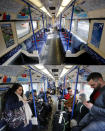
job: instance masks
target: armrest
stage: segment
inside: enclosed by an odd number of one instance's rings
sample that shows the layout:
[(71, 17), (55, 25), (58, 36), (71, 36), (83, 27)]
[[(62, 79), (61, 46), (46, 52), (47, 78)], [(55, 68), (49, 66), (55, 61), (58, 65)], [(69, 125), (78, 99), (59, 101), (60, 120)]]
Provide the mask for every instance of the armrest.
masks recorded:
[(81, 50), (76, 53), (72, 54), (70, 50), (66, 51), (66, 57), (77, 57), (86, 52), (84, 49), (82, 50)]

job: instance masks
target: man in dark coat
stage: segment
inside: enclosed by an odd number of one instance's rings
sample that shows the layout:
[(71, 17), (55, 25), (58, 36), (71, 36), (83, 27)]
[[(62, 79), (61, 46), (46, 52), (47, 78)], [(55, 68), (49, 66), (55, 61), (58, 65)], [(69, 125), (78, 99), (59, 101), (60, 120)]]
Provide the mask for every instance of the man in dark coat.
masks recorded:
[(82, 131), (105, 131), (105, 81), (103, 79), (102, 75), (100, 73), (94, 72), (90, 74), (87, 79), (88, 83), (91, 87), (92, 88), (94, 89), (93, 98), (92, 96), (93, 100), (93, 104), (92, 102), (84, 102), (84, 105), (90, 110), (89, 113), (86, 114), (84, 118), (80, 121), (79, 126), (80, 126), (84, 127), (82, 129)]

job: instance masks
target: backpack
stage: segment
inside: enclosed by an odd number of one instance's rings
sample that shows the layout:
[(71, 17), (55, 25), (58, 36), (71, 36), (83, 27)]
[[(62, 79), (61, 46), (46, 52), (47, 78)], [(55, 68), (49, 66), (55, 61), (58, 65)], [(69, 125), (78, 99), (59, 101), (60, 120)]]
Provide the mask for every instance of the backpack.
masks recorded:
[(70, 126), (70, 118), (68, 113), (64, 111), (58, 111), (53, 115), (52, 126), (52, 131), (67, 131), (71, 130), (68, 128), (70, 128), (69, 124)]

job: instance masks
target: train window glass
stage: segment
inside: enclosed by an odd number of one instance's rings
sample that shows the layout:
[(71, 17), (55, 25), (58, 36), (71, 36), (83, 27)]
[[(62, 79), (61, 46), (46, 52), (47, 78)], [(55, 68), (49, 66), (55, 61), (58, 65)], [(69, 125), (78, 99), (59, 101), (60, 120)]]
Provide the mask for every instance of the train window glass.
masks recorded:
[(23, 86), (24, 93), (25, 95), (28, 90), (29, 92), (29, 86), (30, 85), (26, 84), (21, 85)]
[(65, 19), (63, 17), (62, 22), (62, 27), (65, 28)]
[[(31, 86), (30, 88), (29, 84), (23, 84), (22, 87), (23, 85), (24, 94), (28, 93), (26, 92), (29, 91), (31, 92)], [(38, 89), (39, 91), (38, 84), (37, 83), (33, 83), (33, 89), (38, 91), (39, 93)]]
[(29, 22), (16, 22), (16, 25), (17, 37), (20, 38), (28, 34), (29, 32), (30, 34), (30, 26)]
[(79, 37), (86, 41), (88, 40), (89, 26), (89, 20), (83, 20), (85, 21), (81, 20), (79, 21), (78, 22), (77, 31), (76, 32)]
[(35, 21), (33, 21), (33, 26), (34, 30), (37, 29), (37, 22)]
[(14, 45), (14, 40), (13, 33), (12, 29), (11, 24), (1, 24), (0, 27), (1, 25), (1, 29), (5, 43), (7, 48), (13, 45)]
[(84, 89), (83, 90), (86, 95), (88, 101), (90, 98), (91, 93), (92, 95), (93, 90), (89, 85), (85, 84), (84, 87)]
[(0, 96), (0, 118), (1, 116), (2, 109), (1, 106), (2, 108), (1, 99), (1, 94)]
[(75, 30), (75, 21), (73, 19), (72, 24), (72, 32), (76, 31)]
[(39, 27), (40, 29), (43, 28), (43, 22), (41, 21), (39, 21)]
[(4, 93), (0, 93), (0, 118), (2, 115), (4, 104)]

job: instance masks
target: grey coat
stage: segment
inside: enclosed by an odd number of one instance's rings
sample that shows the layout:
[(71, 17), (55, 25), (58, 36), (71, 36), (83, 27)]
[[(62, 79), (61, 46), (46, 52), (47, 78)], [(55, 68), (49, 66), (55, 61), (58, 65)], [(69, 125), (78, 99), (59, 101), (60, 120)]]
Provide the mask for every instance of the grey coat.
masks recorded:
[(88, 114), (86, 114), (84, 118), (80, 121), (79, 125), (81, 126), (85, 126), (89, 124), (90, 122), (95, 121), (99, 121), (100, 120), (105, 122), (105, 85), (104, 87), (100, 89), (100, 95), (96, 100), (93, 106)]

